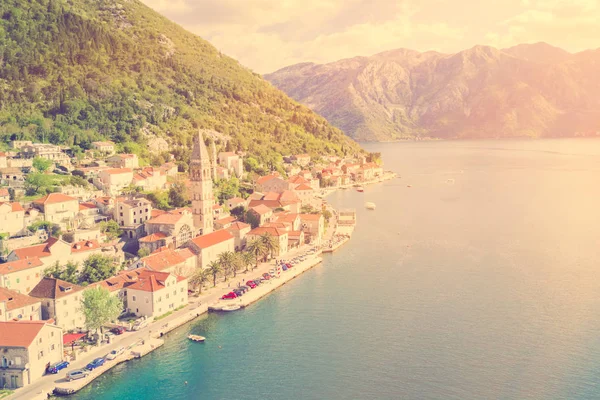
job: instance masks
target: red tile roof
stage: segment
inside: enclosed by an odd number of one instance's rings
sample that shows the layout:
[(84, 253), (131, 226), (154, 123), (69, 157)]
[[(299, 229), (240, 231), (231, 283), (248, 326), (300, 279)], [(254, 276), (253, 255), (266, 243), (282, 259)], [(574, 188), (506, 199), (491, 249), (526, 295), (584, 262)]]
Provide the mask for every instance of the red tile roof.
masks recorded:
[(6, 309), (9, 311), (17, 309), (40, 302), (40, 300), (5, 288), (0, 288), (0, 303), (5, 302), (6, 304)]
[(313, 190), (313, 188), (305, 184), (301, 184), (295, 188), (295, 190), (300, 191)]
[(111, 175), (123, 174), (128, 173), (133, 173), (132, 169), (130, 168), (113, 168), (105, 170), (105, 172)]
[(307, 220), (316, 221), (322, 218), (322, 215), (320, 214), (299, 214), (301, 220)]
[(222, 225), (230, 223), (234, 223), (232, 222), (236, 221), (236, 217), (232, 216), (227, 216), (229, 217), (222, 218), (218, 220), (214, 221), (218, 224)]
[(215, 210), (222, 209), (222, 206), (218, 204), (216, 204), (212, 206), (212, 209)]
[(145, 265), (155, 271), (162, 271), (168, 268), (184, 263), (185, 259), (174, 251), (169, 249), (168, 250), (154, 253), (139, 260)]
[(31, 257), (33, 258), (19, 260), (0, 264), (0, 275), (4, 275), (28, 269), (42, 266), (44, 264), (36, 257)]
[(95, 204), (91, 203), (80, 203), (79, 206), (79, 210), (86, 210), (93, 209), (97, 209), (97, 207)]
[(264, 226), (266, 227), (258, 227), (252, 230), (247, 235), (261, 236), (265, 234), (268, 234), (272, 236), (281, 236), (287, 234), (287, 232), (278, 228), (274, 227)]
[(159, 209), (152, 209), (151, 212), (151, 217), (154, 218), (158, 216), (166, 213), (167, 212)]
[(251, 225), (241, 222), (237, 221), (239, 222), (233, 222), (231, 226), (226, 229), (229, 231), (237, 231), (251, 227)]
[(234, 238), (227, 230), (220, 230), (204, 235), (199, 236), (191, 240), (198, 247), (202, 249), (208, 248)]
[(279, 193), (271, 192), (267, 192), (263, 197), (261, 200), (279, 200), (280, 196), (280, 194)]
[(22, 248), (17, 249), (13, 250), (13, 252), (19, 260), (31, 259), (36, 257), (40, 258), (50, 256), (51, 254), (50, 248), (59, 240), (55, 238), (49, 238), (46, 242), (41, 244)]
[(227, 200), (227, 201), (233, 205), (238, 204), (244, 203), (246, 202), (243, 198), (235, 197), (234, 198)]
[(11, 203), (7, 202), (0, 202), (0, 206), (4, 204), (11, 206), (11, 212), (24, 211), (20, 203), (16, 202)]
[(5, 347), (29, 347), (46, 323), (45, 321), (20, 321), (16, 322), (10, 321), (12, 322), (0, 322), (0, 346)]
[(162, 224), (171, 225), (175, 224), (181, 219), (182, 215), (183, 214), (163, 213), (147, 221), (146, 220), (146, 224)]
[(162, 232), (158, 232), (153, 234), (143, 237), (138, 240), (141, 242), (148, 243), (152, 243), (165, 238), (169, 236)]
[(97, 241), (98, 240), (90, 240), (86, 241), (82, 241), (71, 244), (71, 253), (79, 253), (87, 251), (96, 250), (102, 247)]
[(153, 271), (145, 270), (141, 272), (137, 281), (128, 287), (128, 290), (138, 290), (150, 292), (154, 292), (165, 288), (164, 282), (170, 275), (169, 273)]
[(301, 176), (297, 175), (296, 176), (290, 177), (288, 181), (291, 183), (296, 184), (308, 184), (309, 182), (308, 180)]
[(50, 193), (42, 198), (34, 201), (33, 203), (38, 204), (42, 204), (42, 205), (59, 203), (71, 201), (76, 201), (78, 200), (74, 198), (60, 193)]
[(195, 254), (188, 248), (183, 248), (181, 249), (175, 250), (176, 253), (179, 254), (182, 258), (187, 260), (188, 259), (192, 257), (195, 257)]
[(73, 284), (56, 278), (44, 277), (33, 289), (29, 294), (30, 296), (38, 298), (45, 298), (58, 299), (82, 290), (85, 289), (78, 285)]
[(0, 196), (5, 197), (5, 196), (9, 196), (10, 194), (7, 188), (0, 188)]
[(271, 205), (273, 207), (272, 208), (276, 208), (281, 207), (281, 203), (278, 201), (268, 201), (256, 200), (252, 200), (249, 205), (249, 208), (260, 215), (263, 215), (272, 212)]
[(261, 185), (275, 178), (279, 178), (279, 175), (271, 174), (273, 175), (269, 175), (258, 178), (256, 182), (257, 184)]

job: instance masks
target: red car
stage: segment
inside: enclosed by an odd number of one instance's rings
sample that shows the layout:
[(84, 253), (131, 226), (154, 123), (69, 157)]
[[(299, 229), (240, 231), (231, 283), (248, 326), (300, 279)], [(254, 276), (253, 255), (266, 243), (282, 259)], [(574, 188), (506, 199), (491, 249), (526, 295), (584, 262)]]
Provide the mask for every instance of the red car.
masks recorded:
[(234, 299), (238, 297), (234, 292), (230, 292), (230, 293), (223, 295), (221, 299)]
[(267, 273), (265, 273), (262, 275), (265, 280), (268, 280), (272, 277)]
[(112, 329), (111, 328), (111, 332), (116, 335), (120, 335), (124, 333), (125, 333), (126, 329), (123, 327), (116, 327)]
[(256, 283), (253, 282), (255, 281), (250, 281), (252, 280), (246, 282), (247, 287), (248, 286), (252, 289), (253, 289), (257, 287)]

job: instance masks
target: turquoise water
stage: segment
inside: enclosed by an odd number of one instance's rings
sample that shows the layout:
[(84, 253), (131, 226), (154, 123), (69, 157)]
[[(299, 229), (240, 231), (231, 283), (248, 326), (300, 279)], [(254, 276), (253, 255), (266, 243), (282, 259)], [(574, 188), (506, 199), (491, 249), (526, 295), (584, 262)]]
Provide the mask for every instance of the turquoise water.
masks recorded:
[[(404, 143), (368, 146), (370, 150), (383, 152), (387, 168), (398, 171), (402, 178), (366, 188), (365, 194), (342, 190), (327, 199), (336, 206), (358, 208), (359, 225), (351, 242), (320, 265), (249, 308), (229, 315), (211, 315), (168, 335), (165, 346), (142, 359), (116, 367), (73, 398), (78, 399), (550, 399), (592, 399), (600, 397), (600, 142), (596, 140), (552, 140), (544, 141), (511, 141)], [(185, 338), (190, 331), (208, 337), (206, 344), (192, 343)], [(377, 211), (366, 211), (364, 201), (376, 202)]]

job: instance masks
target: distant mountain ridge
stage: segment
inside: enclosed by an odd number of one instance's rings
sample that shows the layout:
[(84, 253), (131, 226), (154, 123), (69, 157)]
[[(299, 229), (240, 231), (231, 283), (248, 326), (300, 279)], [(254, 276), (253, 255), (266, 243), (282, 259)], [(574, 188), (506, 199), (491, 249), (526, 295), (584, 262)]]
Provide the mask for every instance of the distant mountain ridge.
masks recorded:
[(458, 138), (544, 137), (594, 135), (600, 130), (600, 51), (590, 50), (573, 54), (545, 43), (519, 45), (501, 50), (487, 46), (478, 46), (453, 54), (447, 54), (400, 49), (383, 52), (370, 57), (356, 57), (326, 64), (303, 63), (286, 67), (264, 77), (274, 85), (323, 116), (351, 137), (360, 141), (385, 141), (419, 137)]

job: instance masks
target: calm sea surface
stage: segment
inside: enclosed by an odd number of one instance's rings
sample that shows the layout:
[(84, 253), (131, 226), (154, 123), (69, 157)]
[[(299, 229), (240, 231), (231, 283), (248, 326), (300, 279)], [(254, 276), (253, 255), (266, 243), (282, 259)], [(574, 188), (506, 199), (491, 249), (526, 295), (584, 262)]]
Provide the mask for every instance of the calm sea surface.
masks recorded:
[[(387, 168), (398, 172), (402, 178), (366, 188), (366, 192), (340, 191), (327, 199), (336, 206), (357, 208), (359, 225), (351, 242), (325, 262), (246, 310), (226, 315), (211, 315), (168, 335), (165, 346), (145, 358), (116, 367), (73, 399), (533, 399), (600, 399), (600, 140), (549, 140), (545, 141), (502, 141), (403, 143), (368, 146), (370, 151), (382, 151)], [(208, 337), (206, 344), (192, 343), (185, 337), (190, 331)], [(365, 200), (377, 203), (377, 211), (364, 210)]]

